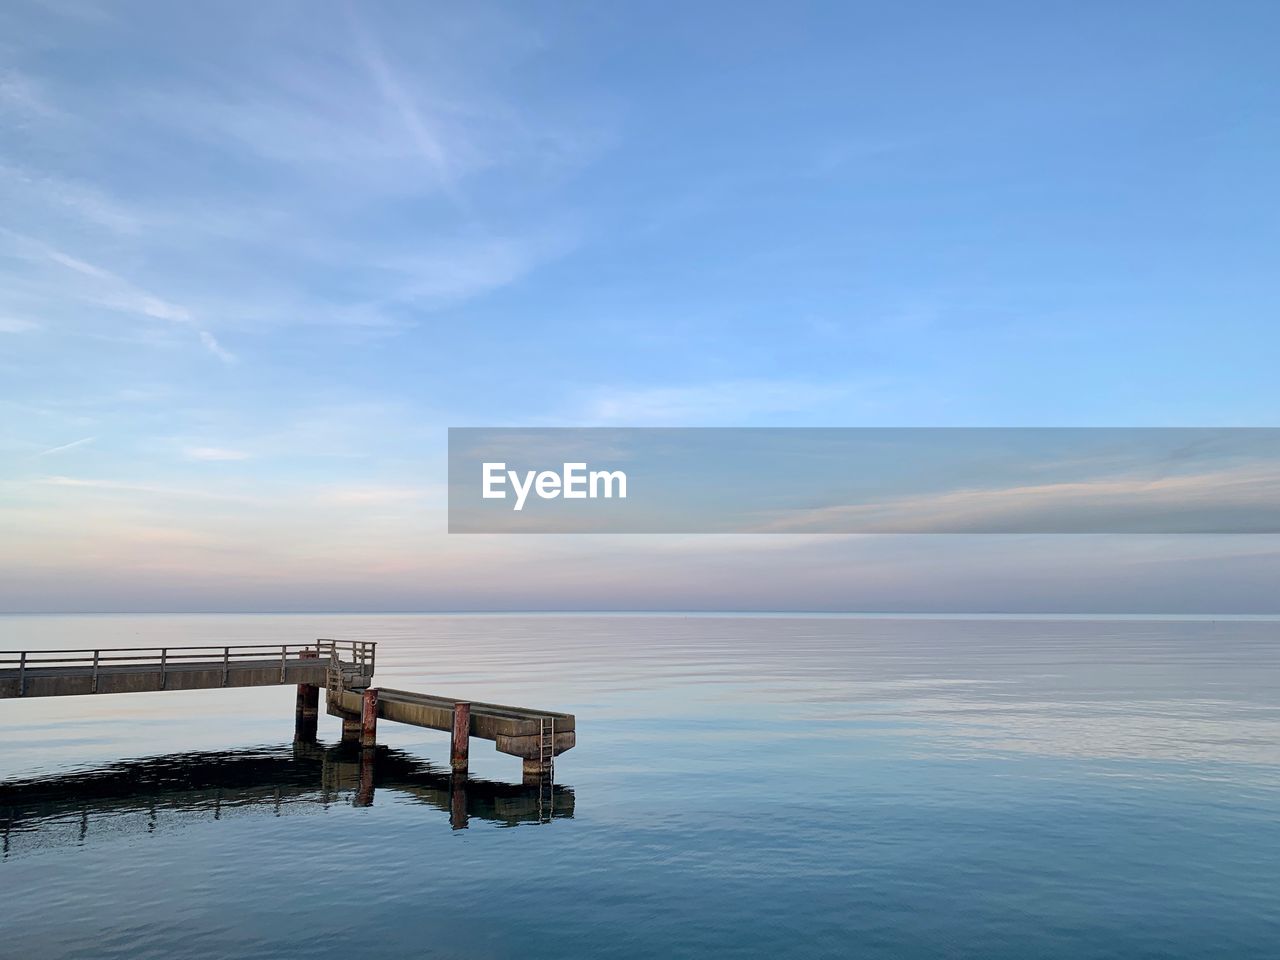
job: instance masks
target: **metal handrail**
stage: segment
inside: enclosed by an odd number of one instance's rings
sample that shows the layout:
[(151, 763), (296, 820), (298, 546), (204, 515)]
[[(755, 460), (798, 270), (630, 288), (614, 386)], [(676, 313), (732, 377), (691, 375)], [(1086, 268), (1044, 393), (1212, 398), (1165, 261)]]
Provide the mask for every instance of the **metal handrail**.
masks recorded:
[(230, 662), (249, 660), (287, 660), (291, 654), (314, 653), (319, 657), (336, 657), (351, 663), (372, 668), (375, 656), (376, 642), (323, 639), (299, 644), (268, 644), (212, 645), (166, 647), (112, 647), (69, 649), (41, 649), (21, 651), (0, 651), (0, 667), (13, 666), (22, 671), (38, 666), (83, 666), (96, 668), (105, 664), (155, 665), (162, 668), (184, 661)]
[[(117, 647), (28, 649), (26, 653), (69, 654), (91, 654), (95, 652), (131, 652), (148, 653), (163, 649), (176, 650), (198, 650), (202, 651), (215, 650), (220, 652), (227, 647), (234, 651), (250, 650), (278, 652), (282, 645), (278, 643), (262, 643), (260, 644), (214, 644), (160, 647)], [(283, 645), (292, 650), (313, 650), (319, 647), (326, 649), (335, 644), (344, 647), (367, 645), (366, 641), (341, 641), (323, 640)], [(17, 651), (0, 651), (0, 653), (13, 653)]]

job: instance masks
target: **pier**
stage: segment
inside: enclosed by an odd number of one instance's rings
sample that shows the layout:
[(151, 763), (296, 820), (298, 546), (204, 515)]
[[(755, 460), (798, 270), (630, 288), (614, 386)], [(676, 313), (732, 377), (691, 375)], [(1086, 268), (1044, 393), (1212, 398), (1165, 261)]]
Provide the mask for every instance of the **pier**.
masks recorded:
[(550, 778), (555, 758), (576, 744), (575, 719), (571, 714), (375, 687), (376, 643), (323, 639), (301, 644), (47, 650), (0, 653), (0, 699), (296, 685), (295, 732), (298, 742), (314, 741), (318, 722), (319, 690), (326, 689), (326, 713), (342, 719), (342, 739), (372, 751), (376, 744), (378, 720), (402, 723), (447, 732), (451, 735), (450, 765), (456, 773), (466, 774), (471, 738), (493, 741), (498, 752), (521, 758), (525, 783), (535, 783)]

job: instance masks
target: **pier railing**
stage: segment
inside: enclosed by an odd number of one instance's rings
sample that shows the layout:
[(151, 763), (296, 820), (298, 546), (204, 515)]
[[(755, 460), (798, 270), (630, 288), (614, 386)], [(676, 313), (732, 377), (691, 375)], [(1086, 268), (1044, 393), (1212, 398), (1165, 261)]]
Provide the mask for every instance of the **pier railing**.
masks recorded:
[(377, 642), (367, 641), (340, 641), (329, 639), (320, 639), (315, 642), (321, 657), (335, 658), (340, 661), (356, 665), (362, 673), (370, 674), (374, 673)]
[(0, 651), (0, 671), (17, 671), (20, 696), (27, 671), (52, 668), (73, 671), (91, 670), (96, 685), (97, 674), (104, 668), (117, 668), (158, 671), (163, 676), (168, 669), (201, 664), (220, 664), (225, 672), (233, 667), (279, 661), (281, 668), (282, 683), (285, 668), (289, 663), (301, 659), (337, 660), (354, 665), (363, 673), (373, 673), (376, 643), (367, 641), (344, 641), (322, 639), (306, 643), (286, 644), (251, 644), (154, 647), (114, 647), (67, 649), (43, 649), (20, 651)]

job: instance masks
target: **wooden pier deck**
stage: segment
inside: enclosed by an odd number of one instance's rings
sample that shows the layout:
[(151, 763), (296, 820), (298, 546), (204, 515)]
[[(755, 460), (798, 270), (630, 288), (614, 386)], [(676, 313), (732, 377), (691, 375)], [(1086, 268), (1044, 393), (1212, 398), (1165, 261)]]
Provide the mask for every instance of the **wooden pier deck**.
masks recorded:
[(492, 740), (499, 752), (522, 758), (525, 781), (549, 776), (554, 758), (576, 744), (575, 718), (572, 714), (482, 702), (461, 701), (441, 696), (371, 686), (376, 664), (376, 643), (322, 639), (304, 644), (45, 650), (0, 653), (0, 699), (296, 685), (299, 740), (314, 739), (320, 688), (326, 689), (327, 712), (343, 719), (343, 740), (358, 740), (366, 749), (375, 746), (378, 719), (451, 732), (451, 767), (464, 772), (468, 765), (470, 738)]
[(351, 667), (351, 677), (371, 677), (374, 669), (374, 644), (321, 641), (305, 644), (46, 650), (0, 653), (0, 698), (63, 696), (295, 684), (325, 685), (330, 661), (335, 656)]

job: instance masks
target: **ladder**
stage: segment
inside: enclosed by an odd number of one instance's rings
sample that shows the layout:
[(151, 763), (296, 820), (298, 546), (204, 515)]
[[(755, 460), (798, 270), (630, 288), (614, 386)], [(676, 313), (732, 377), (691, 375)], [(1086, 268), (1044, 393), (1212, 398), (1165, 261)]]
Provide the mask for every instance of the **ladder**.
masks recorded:
[(538, 819), (541, 824), (550, 822), (554, 814), (554, 798), (553, 769), (555, 750), (555, 719), (551, 717), (541, 717), (539, 721), (540, 726), (539, 741), (539, 759), (540, 767), (538, 809)]
[(331, 652), (326, 672), (326, 704), (331, 705), (340, 702), (344, 681), (342, 664), (336, 650)]

